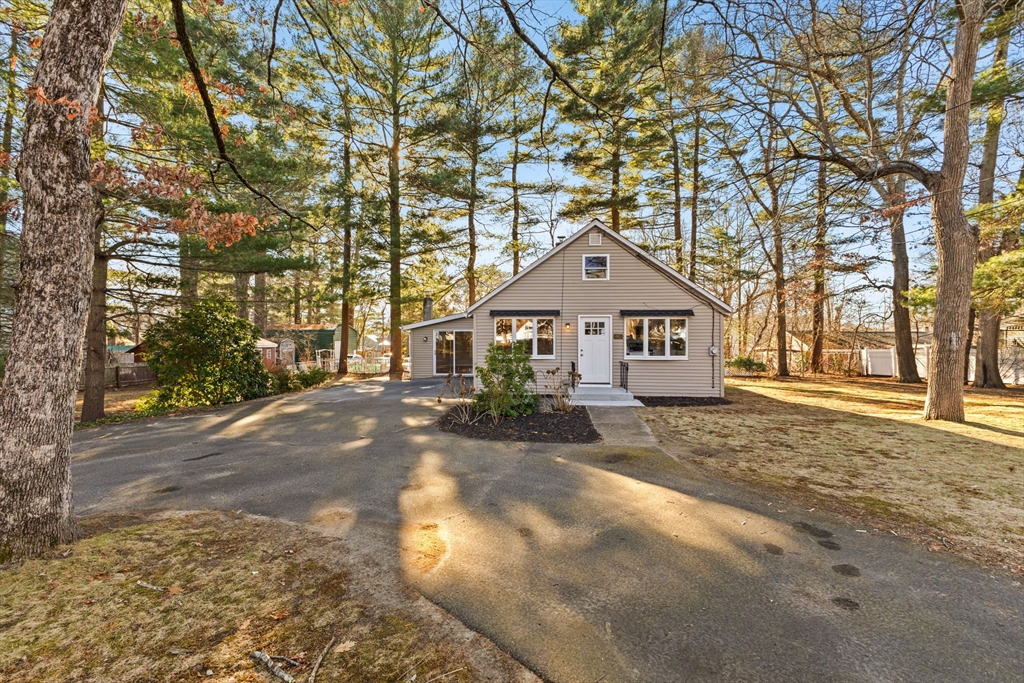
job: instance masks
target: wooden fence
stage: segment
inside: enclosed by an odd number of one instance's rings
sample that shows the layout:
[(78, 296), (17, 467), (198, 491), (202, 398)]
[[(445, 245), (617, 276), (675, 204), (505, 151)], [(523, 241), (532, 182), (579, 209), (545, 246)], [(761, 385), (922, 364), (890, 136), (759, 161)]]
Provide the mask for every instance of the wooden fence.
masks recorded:
[[(155, 381), (156, 377), (154, 372), (144, 363), (111, 365), (105, 368), (105, 378), (104, 382), (106, 387), (122, 388), (149, 384)], [(84, 367), (79, 375), (79, 389), (84, 388)]]

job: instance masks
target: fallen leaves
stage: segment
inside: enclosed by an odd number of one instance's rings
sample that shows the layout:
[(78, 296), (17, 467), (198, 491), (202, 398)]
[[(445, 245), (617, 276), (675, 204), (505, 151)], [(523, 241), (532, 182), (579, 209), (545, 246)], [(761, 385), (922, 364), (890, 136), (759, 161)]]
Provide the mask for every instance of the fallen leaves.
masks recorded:
[(337, 645), (333, 650), (334, 654), (339, 654), (348, 652), (355, 648), (356, 644), (353, 640), (348, 640)]

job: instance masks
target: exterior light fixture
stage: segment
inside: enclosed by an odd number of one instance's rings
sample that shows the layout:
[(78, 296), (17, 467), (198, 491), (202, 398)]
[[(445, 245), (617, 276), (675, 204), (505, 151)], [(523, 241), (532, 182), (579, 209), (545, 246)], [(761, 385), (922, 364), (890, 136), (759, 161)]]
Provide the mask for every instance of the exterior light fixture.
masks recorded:
[(567, 321), (564, 325), (565, 330), (568, 331), (571, 329), (571, 324), (568, 322)]
[(428, 342), (428, 338), (425, 334), (425, 336), (423, 336), (423, 341), (424, 343)]

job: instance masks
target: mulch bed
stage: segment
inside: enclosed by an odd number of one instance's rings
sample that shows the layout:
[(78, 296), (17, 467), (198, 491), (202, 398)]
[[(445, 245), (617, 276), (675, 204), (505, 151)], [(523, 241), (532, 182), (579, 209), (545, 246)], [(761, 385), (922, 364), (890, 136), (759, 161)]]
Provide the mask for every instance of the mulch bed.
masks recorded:
[(724, 398), (714, 397), (681, 397), (671, 396), (649, 397), (637, 396), (636, 399), (643, 403), (645, 407), (693, 407), (710, 406), (727, 405), (732, 402)]
[(440, 430), (466, 437), (485, 440), (554, 443), (594, 443), (600, 441), (600, 436), (593, 424), (587, 411), (584, 407), (577, 406), (569, 413), (546, 412), (512, 418), (504, 418), (496, 426), (490, 417), (485, 415), (472, 424), (458, 422), (451, 411), (442, 416), (436, 424)]

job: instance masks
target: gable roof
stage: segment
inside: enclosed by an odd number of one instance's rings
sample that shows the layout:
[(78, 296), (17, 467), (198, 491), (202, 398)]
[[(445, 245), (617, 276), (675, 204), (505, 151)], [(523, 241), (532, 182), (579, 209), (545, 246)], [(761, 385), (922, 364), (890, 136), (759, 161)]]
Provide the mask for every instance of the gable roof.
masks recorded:
[(463, 316), (451, 316), (452, 318), (467, 316), (482, 305), (574, 242), (595, 227), (616, 242), (623, 248), (675, 283), (689, 290), (699, 298), (724, 314), (731, 315), (735, 310), (703, 288), (686, 278), (624, 237), (608, 228), (599, 219), (593, 219), (553, 248), (527, 266), (516, 275), (506, 281), (469, 307)]

